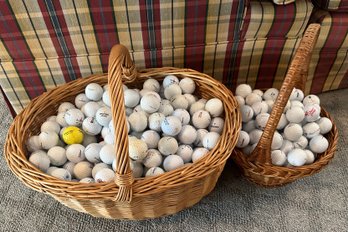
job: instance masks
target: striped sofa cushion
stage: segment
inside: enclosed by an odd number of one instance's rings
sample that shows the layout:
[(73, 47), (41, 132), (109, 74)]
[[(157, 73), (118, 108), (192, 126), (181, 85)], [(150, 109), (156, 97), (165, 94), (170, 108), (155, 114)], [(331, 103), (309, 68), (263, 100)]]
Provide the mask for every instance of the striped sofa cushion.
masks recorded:
[(331, 11), (348, 12), (348, 0), (312, 0), (315, 5), (323, 9)]

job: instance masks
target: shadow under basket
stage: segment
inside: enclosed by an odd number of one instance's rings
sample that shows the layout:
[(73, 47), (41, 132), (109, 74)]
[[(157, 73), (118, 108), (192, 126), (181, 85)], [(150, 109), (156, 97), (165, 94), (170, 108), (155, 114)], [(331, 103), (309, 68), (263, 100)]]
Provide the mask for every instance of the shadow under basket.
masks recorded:
[(321, 154), (317, 154), (315, 161), (311, 164), (298, 167), (285, 167), (272, 165), (271, 160), (271, 147), (272, 139), (282, 113), (294, 87), (303, 90), (305, 89), (305, 83), (312, 51), (318, 36), (320, 28), (320, 24), (310, 24), (303, 37), (292, 61), (273, 107), (268, 121), (260, 139), (253, 152), (249, 155), (244, 154), (241, 149), (235, 148), (231, 157), (239, 167), (243, 175), (250, 181), (265, 187), (272, 187), (284, 185), (306, 176), (312, 175), (318, 172), (329, 163), (334, 156), (337, 147), (338, 135), (337, 127), (328, 113), (322, 107), (321, 112), (321, 117), (328, 117), (331, 121), (333, 126), (330, 132), (325, 135), (329, 145), (327, 150)]

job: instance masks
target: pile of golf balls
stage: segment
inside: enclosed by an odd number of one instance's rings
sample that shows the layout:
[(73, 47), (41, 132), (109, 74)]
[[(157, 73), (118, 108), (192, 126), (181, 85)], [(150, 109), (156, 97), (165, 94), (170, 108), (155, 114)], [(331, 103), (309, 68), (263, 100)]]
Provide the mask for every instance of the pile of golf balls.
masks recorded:
[[(208, 99), (200, 99), (194, 95), (196, 87), (195, 82), (189, 78), (180, 79), (173, 75), (167, 75), (161, 83), (154, 79), (147, 79), (143, 84), (143, 89), (131, 89), (124, 85), (124, 102), (126, 111), (128, 131), (130, 166), (135, 178), (158, 175), (184, 166), (190, 163), (195, 163), (215, 147), (223, 130), (224, 122), (222, 101), (216, 98)], [(27, 148), (30, 153), (29, 160), (34, 166), (50, 175), (63, 180), (79, 181), (84, 183), (103, 182), (113, 181), (116, 165), (114, 142), (115, 137), (113, 123), (111, 112), (108, 85), (102, 86), (96, 83), (86, 85), (85, 92), (77, 95), (74, 102), (65, 102), (59, 105), (57, 114), (48, 118), (41, 126), (41, 133), (30, 137), (27, 142)]]
[[(272, 149), (271, 156), (273, 165), (290, 167), (293, 166), (301, 166), (310, 164), (314, 162), (317, 155), (326, 151), (329, 145), (328, 140), (323, 136), (332, 130), (332, 123), (329, 118), (320, 116), (321, 107), (319, 97), (315, 95), (304, 96), (304, 93), (299, 89), (294, 88), (286, 105), (280, 119), (272, 141), (271, 148)], [(278, 95), (279, 91), (273, 87), (264, 92), (257, 89), (253, 90), (248, 84), (241, 84), (236, 89), (236, 97), (240, 107), (243, 123), (241, 132), (236, 146), (242, 149), (244, 154), (249, 155), (256, 147), (266, 125), (272, 109)]]

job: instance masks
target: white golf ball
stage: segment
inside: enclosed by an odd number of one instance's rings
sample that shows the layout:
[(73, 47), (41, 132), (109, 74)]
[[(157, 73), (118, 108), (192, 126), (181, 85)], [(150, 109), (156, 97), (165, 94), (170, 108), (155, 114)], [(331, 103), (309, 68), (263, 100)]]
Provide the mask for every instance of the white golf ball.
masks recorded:
[(305, 116), (305, 113), (303, 109), (295, 106), (286, 111), (286, 119), (291, 123), (298, 123), (302, 122)]
[(297, 140), (303, 135), (303, 131), (302, 127), (298, 124), (294, 123), (289, 123), (284, 129), (284, 138), (293, 142), (299, 141)]
[(181, 88), (183, 93), (192, 94), (195, 90), (196, 86), (194, 81), (190, 78), (184, 78), (180, 80), (179, 85)]
[(287, 112), (291, 107), (291, 103), (288, 99), (286, 106), (285, 104), (284, 111), (282, 112)]
[(75, 101), (74, 101), (77, 108), (81, 109), (83, 105), (84, 105), (88, 102), (90, 101), (84, 93), (82, 93), (78, 94), (75, 98)]
[(128, 118), (128, 120), (130, 124), (131, 130), (137, 132), (141, 132), (145, 130), (147, 126), (148, 122), (146, 115), (140, 112), (133, 112)]
[(160, 136), (156, 131), (152, 130), (147, 130), (142, 134), (141, 139), (142, 140), (146, 143), (149, 149), (157, 148), (159, 140), (160, 140)]
[(304, 150), (306, 154), (306, 163), (304, 164), (312, 164), (314, 162), (315, 158), (315, 156), (312, 151), (308, 150)]
[(274, 88), (269, 88), (271, 89), (266, 90), (263, 95), (264, 100), (271, 100), (275, 101), (276, 100), (279, 93), (279, 90), (278, 90)]
[(262, 135), (263, 131), (258, 129), (256, 129), (254, 130), (249, 133), (250, 143), (250, 144), (254, 144), (258, 143)]
[(250, 133), (252, 130), (256, 129), (256, 124), (255, 120), (251, 120), (245, 123), (244, 122), (242, 128), (245, 132)]
[(95, 165), (92, 170), (92, 177), (95, 178), (95, 175), (99, 170), (103, 169), (107, 168), (105, 169), (110, 169), (110, 166), (104, 163), (99, 163), (95, 164)]
[(161, 125), (164, 119), (165, 119), (165, 115), (161, 113), (154, 113), (149, 116), (149, 128), (152, 130), (159, 132), (161, 132)]
[(125, 106), (130, 108), (134, 107), (139, 104), (140, 99), (140, 95), (136, 90), (132, 89), (128, 89), (124, 91), (124, 96)]
[(301, 149), (292, 149), (287, 155), (287, 160), (289, 163), (290, 164), (297, 167), (300, 166), (304, 165), (306, 162), (306, 158), (307, 156), (305, 151)]
[(251, 89), (250, 85), (246, 84), (241, 84), (237, 86), (235, 93), (236, 96), (240, 96), (244, 98), (251, 93), (252, 93), (252, 87)]
[(178, 147), (178, 143), (176, 139), (172, 137), (166, 136), (161, 138), (158, 144), (158, 149), (161, 153), (162, 154), (166, 156), (177, 153)]
[(65, 113), (64, 117), (67, 124), (71, 126), (77, 126), (77, 127), (81, 126), (83, 121), (85, 117), (82, 111), (78, 109), (70, 109)]
[(147, 79), (143, 84), (143, 89), (145, 89), (156, 92), (158, 93), (160, 90), (160, 85), (158, 81), (154, 79), (150, 78), (151, 79)]
[(104, 138), (104, 142), (107, 144), (113, 145), (115, 140), (115, 135), (113, 133), (109, 133), (107, 134), (106, 134)]
[(312, 122), (305, 124), (303, 127), (303, 133), (306, 138), (310, 139), (320, 134), (320, 128), (318, 124), (314, 122)]
[(73, 171), (76, 164), (77, 163), (74, 163), (70, 161), (68, 162), (66, 162), (63, 167), (64, 169), (68, 170), (72, 177), (74, 177), (74, 175)]
[(308, 104), (316, 104), (320, 105), (320, 100), (318, 96), (314, 95), (310, 95), (306, 96), (303, 100), (303, 104), (306, 106)]
[(48, 121), (56, 122), (56, 120), (57, 116), (55, 115), (53, 115), (49, 117), (45, 120)]
[(111, 101), (109, 95), (109, 91), (107, 90), (103, 93), (102, 100), (103, 102), (106, 106), (111, 107)]
[(188, 102), (188, 108), (190, 108), (192, 104), (196, 102), (196, 99), (194, 95), (190, 94), (184, 94), (183, 96), (185, 97)]
[(133, 108), (126, 108), (126, 114), (127, 118), (132, 112), (133, 114)]
[(202, 147), (198, 147), (194, 149), (192, 156), (192, 162), (195, 163), (197, 162), (206, 155), (209, 151), (208, 149)]
[(131, 159), (140, 161), (144, 159), (146, 155), (148, 148), (147, 144), (143, 141), (134, 137), (129, 137), (129, 155)]
[(216, 132), (220, 134), (222, 133), (224, 124), (224, 119), (219, 117), (216, 117), (212, 119), (209, 126), (209, 131), (214, 132)]
[(200, 111), (195, 112), (192, 117), (192, 123), (195, 127), (199, 129), (203, 129), (208, 127), (211, 121), (211, 119), (210, 114), (206, 111), (202, 110), (198, 110)]
[(156, 112), (159, 108), (161, 103), (161, 100), (153, 93), (148, 93), (142, 97), (140, 103), (141, 107), (144, 111), (148, 113), (152, 113)]
[(271, 147), (272, 150), (276, 150), (280, 149), (283, 143), (283, 137), (276, 131), (275, 131), (272, 142)]
[(44, 172), (46, 172), (50, 166), (50, 159), (46, 153), (47, 152), (45, 152), (41, 150), (37, 150), (31, 154), (29, 158), (29, 162), (33, 164), (35, 167)]
[(167, 75), (163, 80), (162, 84), (164, 88), (166, 88), (171, 85), (174, 84), (179, 84), (179, 80), (176, 76), (172, 75)]
[(188, 101), (187, 101), (185, 96), (181, 95), (175, 95), (177, 96), (173, 96), (170, 100), (171, 104), (172, 105), (174, 109), (187, 109), (189, 105)]
[(108, 168), (104, 168), (96, 172), (96, 173), (94, 178), (96, 183), (105, 183), (110, 182), (114, 180), (115, 175), (114, 171)]
[(183, 160), (180, 156), (176, 155), (170, 155), (166, 157), (163, 162), (163, 167), (166, 172), (171, 171), (179, 168), (184, 166), (184, 162)]
[(302, 102), (297, 100), (293, 100), (290, 102), (291, 106), (289, 107), (299, 107), (303, 109), (304, 109), (304, 106)]
[(100, 156), (100, 151), (103, 146), (98, 143), (92, 143), (87, 146), (86, 147), (84, 151), (85, 156), (88, 161), (92, 163), (99, 163), (101, 161)]
[(215, 147), (219, 140), (220, 136), (218, 133), (214, 132), (208, 132), (203, 138), (202, 144), (204, 145), (202, 146), (209, 150), (211, 150)]
[(66, 123), (65, 116), (65, 112), (60, 112), (62, 113), (58, 113), (56, 118), (56, 122), (62, 127), (65, 127), (69, 125)]
[(240, 131), (240, 132), (236, 146), (236, 147), (240, 148), (244, 148), (245, 147), (249, 144), (250, 140), (249, 135), (248, 133), (244, 131)]
[(325, 152), (328, 148), (329, 144), (328, 141), (325, 137), (321, 135), (317, 135), (310, 140), (309, 145), (311, 151), (315, 153), (321, 153)]
[(239, 96), (235, 96), (236, 99), (239, 106), (245, 105), (245, 99), (243, 97)]
[(112, 166), (112, 170), (116, 172), (117, 166), (117, 161), (118, 160), (114, 159), (111, 166)]
[(72, 103), (68, 102), (63, 102), (63, 104), (62, 102), (58, 108), (58, 113), (63, 112), (65, 112), (70, 109), (76, 108)]
[(181, 95), (182, 93), (182, 91), (179, 85), (177, 84), (173, 84), (164, 89), (164, 94), (165, 98), (169, 100), (173, 97), (177, 95)]
[(37, 151), (38, 150), (42, 149), (42, 148), (39, 136), (35, 135), (36, 136), (31, 136), (27, 141), (26, 145), (29, 152)]
[(176, 109), (172, 114), (172, 116), (178, 117), (181, 122), (183, 126), (189, 124), (190, 120), (190, 115), (188, 111), (184, 109)]
[(82, 145), (86, 147), (88, 145), (92, 143), (96, 143), (97, 141), (97, 140), (96, 136), (85, 134), (84, 133), (84, 137), (83, 140)]
[(289, 100), (291, 101), (295, 100), (300, 101), (302, 101), (304, 97), (304, 94), (302, 90), (294, 88), (290, 96)]
[(105, 126), (109, 126), (109, 124), (112, 118), (112, 113), (110, 108), (108, 107), (101, 107), (96, 113), (96, 120), (100, 125)]
[(60, 125), (56, 122), (51, 121), (48, 121), (44, 122), (41, 126), (40, 130), (42, 131), (40, 132), (45, 132), (52, 131), (58, 134), (59, 133), (61, 128), (60, 129)]
[(244, 122), (248, 122), (252, 119), (254, 115), (254, 111), (253, 110), (250, 106), (246, 105), (242, 105), (240, 108), (241, 113), (242, 117), (242, 121)]
[(96, 121), (94, 117), (88, 117), (86, 118), (85, 118), (82, 124), (82, 128), (84, 131), (85, 132), (90, 135), (97, 135), (101, 132), (102, 128), (102, 126)]
[(223, 104), (221, 100), (217, 98), (213, 98), (209, 100), (208, 100), (205, 105), (205, 110), (209, 112), (212, 117), (217, 117), (221, 115), (224, 109), (223, 106)]
[(205, 129), (198, 129), (197, 132), (197, 137), (195, 141), (194, 140), (194, 145), (197, 146), (203, 146), (203, 144), (202, 144), (204, 136), (209, 132)]
[(161, 128), (164, 133), (171, 136), (175, 136), (175, 135), (179, 134), (182, 128), (182, 123), (181, 125), (180, 119), (174, 116), (167, 116), (169, 117), (165, 117), (161, 124)]
[(162, 163), (162, 161), (163, 159), (161, 154), (158, 150), (154, 149), (149, 149), (146, 153), (146, 155), (142, 162), (143, 163), (145, 167), (149, 168), (154, 167), (159, 167)]
[(286, 155), (289, 151), (294, 149), (294, 145), (293, 142), (292, 142), (288, 140), (284, 139), (283, 142), (283, 143), (280, 149), (282, 151), (283, 151)]
[(58, 134), (52, 131), (47, 131), (49, 132), (42, 132), (39, 134), (39, 138), (40, 142), (42, 148), (47, 150), (55, 146), (57, 146), (58, 142), (59, 142), (59, 138)]
[(85, 89), (85, 93), (87, 98), (94, 101), (98, 101), (101, 100), (103, 93), (103, 89), (99, 84), (95, 83), (91, 83), (87, 85)]
[(308, 143), (308, 141), (306, 137), (305, 136), (301, 136), (297, 141), (293, 142), (294, 149), (295, 148), (305, 149), (307, 147)]
[(141, 139), (141, 137), (143, 133), (144, 132), (138, 132), (132, 131), (134, 132), (131, 132), (129, 136), (134, 137), (138, 139)]
[(282, 166), (286, 163), (287, 159), (286, 155), (283, 151), (279, 150), (273, 150), (271, 153), (272, 164), (278, 166)]
[[(101, 107), (106, 107), (107, 105), (102, 101), (104, 100), (101, 100), (96, 103)], [(109, 107), (109, 106), (108, 105), (108, 107)]]
[(48, 175), (52, 175), (52, 172), (57, 169), (57, 167), (51, 166), (46, 170), (46, 172)]
[(116, 152), (114, 148), (114, 145), (110, 144), (106, 144), (100, 149), (99, 156), (101, 161), (109, 165), (111, 165), (116, 156)]
[(277, 130), (281, 130), (285, 128), (286, 124), (287, 126), (289, 122), (288, 121), (285, 114), (283, 113), (280, 118), (277, 126)]
[(304, 108), (305, 114), (305, 120), (308, 122), (313, 122), (319, 119), (320, 117), (320, 113), (321, 109), (319, 105), (317, 104), (306, 104)]
[(268, 106), (268, 112), (269, 114), (272, 110), (275, 102), (272, 100), (267, 100), (265, 101)]
[(267, 113), (268, 111), (268, 106), (266, 102), (264, 101), (260, 102), (256, 102), (250, 107), (253, 109), (254, 113), (254, 115), (258, 115), (262, 113)]
[(62, 180), (70, 181), (71, 179), (71, 175), (69, 171), (63, 168), (58, 168), (54, 170), (53, 170), (51, 174), (51, 176), (55, 177)]
[(254, 93), (262, 97), (263, 95), (263, 91), (259, 89), (255, 89), (251, 92)]
[(149, 168), (146, 173), (145, 176), (147, 177), (156, 176), (164, 173), (165, 172), (162, 168), (158, 167), (151, 167), (153, 168)]
[(82, 106), (81, 110), (87, 118), (88, 117), (95, 117), (95, 115), (97, 111), (101, 106), (96, 102), (92, 101), (89, 102)]
[(49, 157), (50, 161), (51, 164), (55, 166), (61, 166), (65, 164), (67, 160), (66, 151), (64, 148), (58, 146), (54, 146), (48, 150), (47, 155)]
[(264, 130), (268, 121), (268, 120), (270, 116), (268, 113), (262, 113), (256, 116), (256, 118), (255, 123), (256, 121), (256, 127), (261, 130)]
[(74, 168), (73, 172), (75, 177), (80, 180), (84, 178), (91, 177), (92, 175), (92, 171), (93, 165), (87, 161), (84, 161), (77, 163)]
[(79, 144), (73, 144), (68, 146), (67, 145), (66, 151), (66, 155), (68, 160), (72, 162), (77, 163), (83, 161), (85, 158), (84, 152), (85, 148), (83, 145)]
[(191, 162), (192, 159), (193, 149), (190, 145), (186, 145), (184, 144), (179, 146), (176, 154), (178, 155), (183, 159), (184, 163), (188, 163)]
[(87, 177), (82, 179), (78, 182), (83, 183), (94, 183), (95, 182), (93, 178)]
[(245, 103), (250, 106), (251, 106), (256, 103), (258, 102), (262, 102), (262, 97), (255, 93), (250, 93), (245, 99)]
[[(195, 128), (193, 126), (189, 125), (184, 125), (181, 130), (178, 136), (179, 141), (183, 144), (190, 144), (194, 143), (197, 137), (197, 132)], [(212, 132), (215, 133), (217, 132)]]
[(195, 115), (193, 114), (200, 110), (204, 110), (205, 108), (205, 103), (198, 101), (194, 103), (193, 103), (190, 108), (190, 115)]
[(135, 178), (139, 178), (142, 177), (144, 170), (142, 163), (135, 161), (131, 161), (130, 163), (130, 167), (133, 173), (133, 177)]
[(330, 119), (326, 117), (321, 117), (320, 119), (316, 121), (320, 128), (320, 132), (321, 134), (325, 134), (331, 131), (333, 125)]

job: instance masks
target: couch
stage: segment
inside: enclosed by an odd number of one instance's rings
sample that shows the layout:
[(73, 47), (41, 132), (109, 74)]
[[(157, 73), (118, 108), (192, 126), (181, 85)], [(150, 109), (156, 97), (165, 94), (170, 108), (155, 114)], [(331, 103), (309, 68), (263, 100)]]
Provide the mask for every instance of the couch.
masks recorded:
[(138, 68), (171, 66), (192, 68), (208, 74), (221, 81), (232, 90), (240, 83), (248, 83), (256, 88), (280, 87), (290, 61), (308, 24), (314, 22), (322, 24), (320, 35), (311, 60), (306, 86), (306, 93), (316, 93), (348, 87), (348, 0), (281, 0), (219, 1), (215, 0), (205, 1), (171, 1), (165, 0), (133, 1), (101, 1), (39, 0), (17, 1), (0, 1), (0, 85), (6, 101), (14, 114), (19, 113), (31, 100), (44, 92), (70, 81), (97, 73), (107, 72), (108, 55), (112, 44), (121, 43), (127, 46)]

